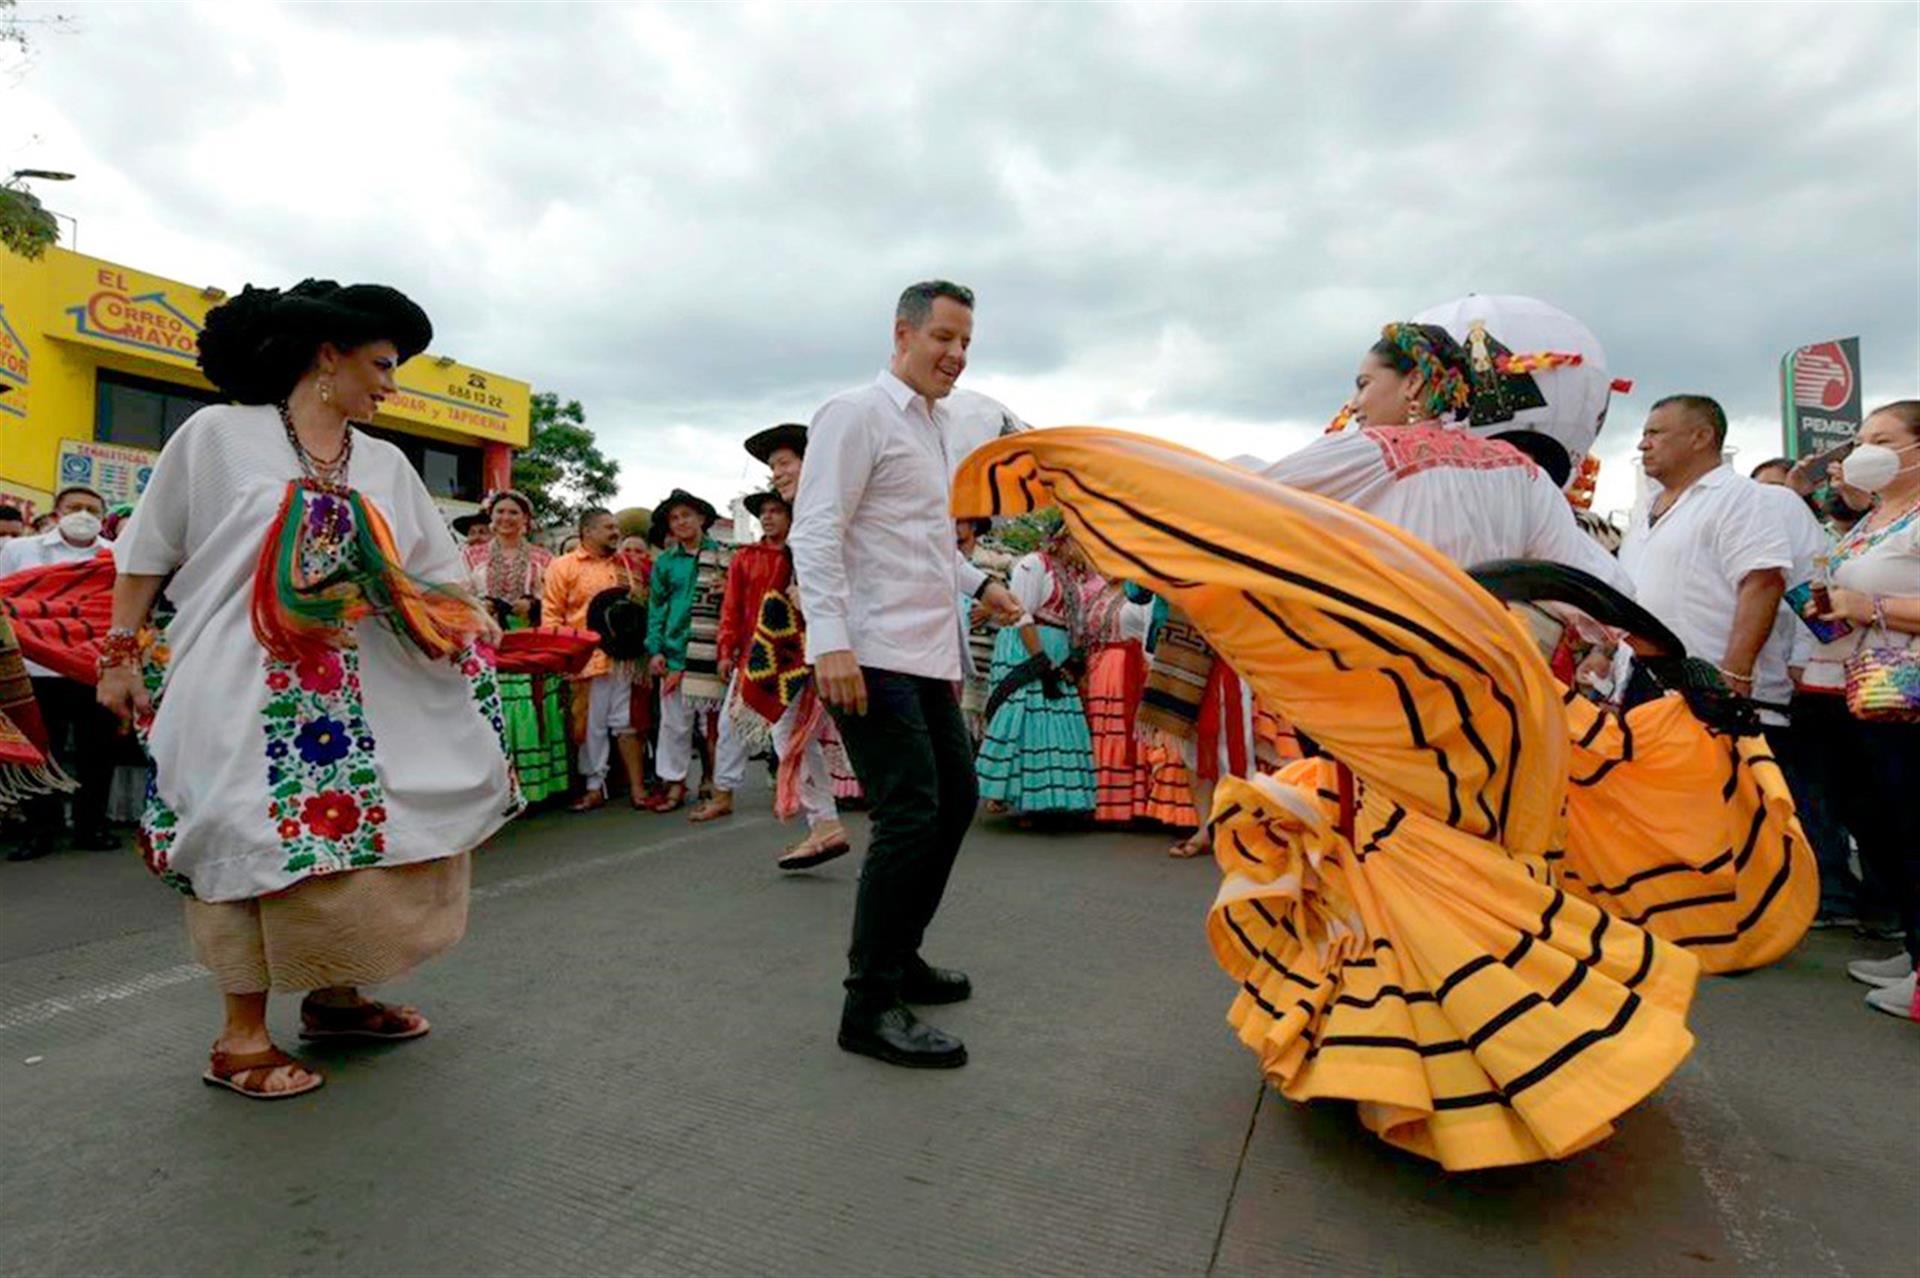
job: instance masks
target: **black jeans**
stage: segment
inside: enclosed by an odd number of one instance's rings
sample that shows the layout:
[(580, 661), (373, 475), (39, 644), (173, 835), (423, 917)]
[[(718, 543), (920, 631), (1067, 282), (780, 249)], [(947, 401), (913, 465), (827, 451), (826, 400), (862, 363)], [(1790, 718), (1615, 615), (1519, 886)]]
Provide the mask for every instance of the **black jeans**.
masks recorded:
[(1849, 836), (1837, 817), (1832, 796), (1837, 784), (1835, 731), (1845, 730), (1844, 705), (1839, 706), (1843, 719), (1836, 725), (1823, 717), (1824, 706), (1813, 703), (1837, 701), (1835, 697), (1798, 692), (1793, 696), (1790, 726), (1767, 725), (1763, 732), (1792, 794), (1801, 826), (1817, 862), (1820, 882), (1819, 910), (1824, 914), (1866, 918), (1868, 895), (1851, 869)]
[(1796, 697), (1796, 726), (1815, 729), (1831, 760), (1829, 799), (1836, 817), (1852, 835), (1858, 847), (1869, 893), (1882, 888), (1899, 921), (1908, 953), (1920, 961), (1920, 837), (1916, 837), (1915, 796), (1920, 793), (1920, 724), (1866, 722), (1851, 717), (1841, 695)]
[(867, 714), (833, 713), (844, 743), (871, 807), (871, 836), (858, 890), (849, 955), (848, 1012), (859, 1015), (874, 1014), (898, 1002), (902, 976), (917, 963), (925, 930), (938, 909), (955, 859), (971, 823), (978, 797), (971, 740), (951, 682), (863, 667), (868, 699)]
[[(82, 833), (94, 833), (106, 829), (110, 786), (116, 759), (117, 720), (96, 702), (94, 688), (63, 677), (32, 677), (32, 687), (56, 760), (80, 786), (72, 796), (75, 828)], [(53, 839), (65, 826), (65, 794), (40, 795), (24, 804), (30, 839)]]

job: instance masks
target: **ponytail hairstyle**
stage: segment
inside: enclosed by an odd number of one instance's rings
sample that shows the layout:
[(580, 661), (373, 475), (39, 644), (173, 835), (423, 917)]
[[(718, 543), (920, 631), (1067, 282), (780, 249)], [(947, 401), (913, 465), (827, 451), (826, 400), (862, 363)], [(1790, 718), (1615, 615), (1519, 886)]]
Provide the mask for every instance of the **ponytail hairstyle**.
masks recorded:
[(1418, 373), (1424, 393), (1421, 403), (1428, 417), (1439, 419), (1464, 419), (1472, 405), (1473, 393), (1468, 356), (1442, 325), (1395, 322), (1382, 327), (1380, 340), (1370, 348), (1371, 353), (1399, 374)]

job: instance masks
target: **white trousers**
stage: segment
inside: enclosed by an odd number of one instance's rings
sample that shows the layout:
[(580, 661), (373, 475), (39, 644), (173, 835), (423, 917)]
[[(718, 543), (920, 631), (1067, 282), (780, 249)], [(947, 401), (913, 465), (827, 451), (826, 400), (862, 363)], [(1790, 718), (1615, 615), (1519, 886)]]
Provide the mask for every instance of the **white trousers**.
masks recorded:
[(579, 764), (587, 790), (604, 792), (609, 767), (612, 737), (634, 735), (631, 723), (631, 704), (632, 672), (630, 666), (619, 662), (610, 673), (590, 679), (587, 686), (588, 704), (586, 735), (580, 749)]
[(655, 757), (655, 771), (661, 780), (670, 784), (684, 784), (689, 774), (693, 741), (693, 713), (684, 696), (682, 687), (677, 686), (670, 692), (662, 692), (659, 699), (660, 718)]
[(715, 789), (732, 793), (741, 789), (745, 781), (747, 760), (746, 743), (734, 724), (730, 709), (740, 676), (736, 672), (729, 683), (727, 695), (718, 714), (715, 747)]
[[(799, 796), (810, 827), (839, 820), (829, 771), (821, 742), (817, 736), (805, 746), (800, 773)], [(790, 705), (774, 726), (772, 734), (776, 756), (783, 760), (787, 757), (798, 720), (795, 705)]]

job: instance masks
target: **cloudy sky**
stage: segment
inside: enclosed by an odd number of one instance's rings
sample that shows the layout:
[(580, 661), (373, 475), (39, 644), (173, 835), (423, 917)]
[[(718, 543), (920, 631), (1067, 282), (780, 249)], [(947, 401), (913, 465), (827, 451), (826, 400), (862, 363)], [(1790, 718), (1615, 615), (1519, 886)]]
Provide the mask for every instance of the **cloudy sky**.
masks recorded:
[(42, 196), (78, 221), (80, 250), (198, 283), (285, 283), (309, 274), (400, 285), (433, 313), (437, 350), (580, 400), (622, 473), (622, 501), (648, 505), (677, 483), (722, 499), (757, 477), (738, 440), (871, 376), (885, 362), (892, 300), (905, 281), (942, 274), (979, 291), (973, 363), (965, 379), (1037, 424), (1093, 422), (1161, 433), (1220, 455), (1279, 456), (1317, 432), (1346, 395), (1354, 364), (1381, 324), (1468, 292), (1530, 293), (1577, 314), (1602, 338), (1614, 372), (1637, 381), (1601, 437), (1603, 506), (1625, 504), (1628, 452), (1649, 401), (1682, 388), (1722, 398), (1747, 461), (1778, 451), (1777, 357), (1792, 345), (1859, 333), (1869, 401), (1920, 391), (1920, 118), (1914, 70), (1920, 24), (1914, 5), (1050, 6), (37, 4), (25, 14), (75, 13), (71, 31), (40, 30), (30, 65), (0, 64), (0, 162), (79, 173)]

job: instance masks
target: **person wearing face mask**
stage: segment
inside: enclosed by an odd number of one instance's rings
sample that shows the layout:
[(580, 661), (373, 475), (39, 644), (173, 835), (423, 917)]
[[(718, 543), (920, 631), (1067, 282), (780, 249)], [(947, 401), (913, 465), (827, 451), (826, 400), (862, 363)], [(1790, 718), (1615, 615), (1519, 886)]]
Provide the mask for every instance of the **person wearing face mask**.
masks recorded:
[(1849, 712), (1846, 663), (1864, 648), (1878, 651), (1919, 696), (1920, 686), (1920, 399), (1891, 402), (1868, 416), (1856, 436), (1858, 444), (1832, 474), (1849, 506), (1868, 511), (1836, 544), (1829, 560), (1828, 604), (1819, 619), (1849, 627), (1816, 648), (1794, 703), (1795, 721), (1832, 763), (1829, 780), (1834, 811), (1856, 840), (1861, 858), (1890, 893), (1903, 935), (1903, 951), (1887, 958), (1849, 963), (1849, 976), (1874, 988), (1866, 1000), (1875, 1009), (1911, 1019), (1915, 1000), (1915, 962), (1920, 956), (1920, 842), (1915, 839), (1914, 796), (1920, 789), (1920, 722), (1860, 718)]
[[(120, 845), (106, 824), (114, 758), (114, 721), (94, 703), (92, 689), (29, 660), (25, 665), (57, 757), (80, 787), (73, 797), (72, 847), (81, 850), (112, 850)], [(106, 504), (102, 495), (85, 486), (72, 486), (57, 492), (53, 507), (54, 525), (43, 533), (13, 538), (0, 546), (0, 579), (23, 570), (89, 559), (112, 546), (101, 533)], [(9, 855), (10, 860), (34, 859), (54, 851), (67, 826), (65, 794), (40, 795), (25, 805), (27, 836)]]

